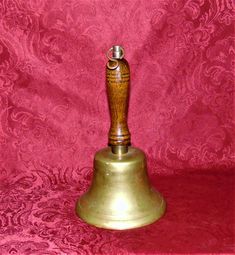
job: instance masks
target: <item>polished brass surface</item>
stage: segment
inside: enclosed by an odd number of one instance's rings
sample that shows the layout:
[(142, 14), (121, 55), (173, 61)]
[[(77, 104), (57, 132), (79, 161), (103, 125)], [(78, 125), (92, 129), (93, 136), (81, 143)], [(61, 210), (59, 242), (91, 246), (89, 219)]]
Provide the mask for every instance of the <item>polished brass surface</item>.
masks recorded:
[(97, 152), (94, 161), (94, 174), (92, 184), (88, 192), (81, 197), (77, 204), (77, 212), (83, 220), (92, 225), (103, 228), (112, 229), (129, 229), (143, 226), (151, 223), (160, 218), (164, 213), (166, 204), (162, 196), (151, 187), (147, 174), (145, 154), (137, 148), (129, 147), (128, 152), (124, 154), (116, 154), (112, 153), (111, 148), (107, 147)]

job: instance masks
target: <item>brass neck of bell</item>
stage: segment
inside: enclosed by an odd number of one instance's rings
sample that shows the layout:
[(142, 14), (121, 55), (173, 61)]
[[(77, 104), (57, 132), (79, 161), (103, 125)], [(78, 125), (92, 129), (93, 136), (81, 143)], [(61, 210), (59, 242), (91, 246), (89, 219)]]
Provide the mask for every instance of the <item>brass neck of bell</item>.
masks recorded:
[(117, 145), (115, 146), (111, 146), (112, 153), (122, 155), (120, 154), (124, 154), (128, 152), (128, 146), (126, 145)]

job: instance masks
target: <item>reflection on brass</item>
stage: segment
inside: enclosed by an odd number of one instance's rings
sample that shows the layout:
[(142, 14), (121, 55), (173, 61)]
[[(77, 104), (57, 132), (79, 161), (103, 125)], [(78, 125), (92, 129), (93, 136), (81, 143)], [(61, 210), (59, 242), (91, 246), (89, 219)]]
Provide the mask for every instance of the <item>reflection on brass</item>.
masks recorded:
[[(79, 216), (86, 222), (97, 227), (112, 229), (128, 229), (140, 227), (154, 222), (162, 216), (165, 212), (166, 204), (160, 193), (155, 190), (150, 184), (147, 172), (145, 154), (140, 149), (130, 146), (130, 135), (127, 123), (127, 114), (129, 91), (129, 66), (126, 60), (118, 57), (122, 56), (124, 51), (116, 52), (123, 49), (119, 46), (113, 46), (113, 57), (115, 61), (109, 58), (109, 65), (107, 65), (106, 74), (107, 88), (111, 119), (111, 125), (109, 133), (109, 147), (102, 149), (96, 153), (94, 160), (94, 174), (92, 183), (89, 189), (77, 202), (76, 211)], [(109, 69), (112, 65), (117, 67)]]

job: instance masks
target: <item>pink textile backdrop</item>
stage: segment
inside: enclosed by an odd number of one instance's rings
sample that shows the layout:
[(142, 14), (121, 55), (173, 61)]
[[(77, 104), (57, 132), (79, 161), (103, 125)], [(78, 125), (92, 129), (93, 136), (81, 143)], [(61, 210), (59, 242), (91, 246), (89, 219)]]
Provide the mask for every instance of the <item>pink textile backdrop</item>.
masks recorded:
[[(232, 0), (178, 0), (174, 1), (100, 0), (0, 0), (0, 254), (153, 254), (160, 252), (234, 252), (234, 203), (233, 194), (235, 157), (234, 152), (234, 75), (235, 57), (234, 34), (234, 8)], [(131, 70), (131, 94), (129, 112), (129, 126), (132, 136), (132, 144), (144, 150), (147, 154), (149, 171), (152, 181), (168, 200), (168, 211), (165, 217), (157, 223), (144, 228), (125, 232), (102, 230), (88, 226), (75, 216), (74, 209), (76, 200), (89, 186), (92, 174), (92, 160), (96, 151), (106, 146), (109, 126), (109, 117), (105, 86), (106, 51), (114, 44), (123, 45)]]

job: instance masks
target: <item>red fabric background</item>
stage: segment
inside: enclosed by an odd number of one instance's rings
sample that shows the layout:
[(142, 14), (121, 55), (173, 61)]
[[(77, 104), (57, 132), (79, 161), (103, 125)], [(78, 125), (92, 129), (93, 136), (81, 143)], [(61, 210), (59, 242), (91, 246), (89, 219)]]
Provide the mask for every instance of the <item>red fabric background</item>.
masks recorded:
[[(155, 254), (159, 252), (233, 252), (234, 246), (234, 150), (234, 57), (235, 53), (233, 24), (234, 8), (231, 0), (144, 1), (130, 0), (123, 1), (49, 0), (0, 0), (0, 173), (0, 254)], [(132, 135), (132, 144), (144, 150), (147, 154), (149, 171), (153, 183), (164, 195), (168, 204), (168, 212), (161, 221), (141, 229), (121, 232), (96, 229), (87, 225), (75, 216), (74, 209), (76, 200), (89, 186), (92, 173), (92, 162), (95, 151), (106, 146), (109, 119), (105, 87), (105, 53), (114, 43), (124, 46), (131, 69), (131, 93), (129, 115), (129, 125)]]

